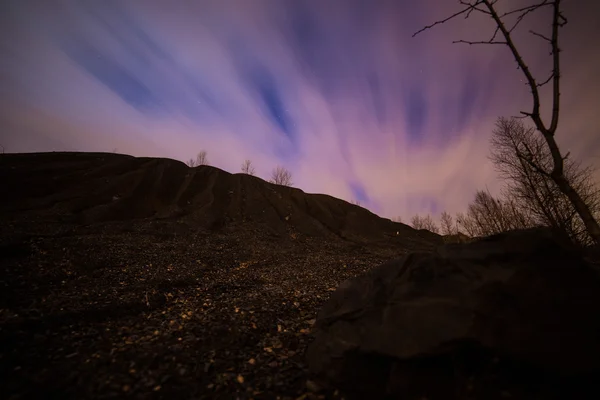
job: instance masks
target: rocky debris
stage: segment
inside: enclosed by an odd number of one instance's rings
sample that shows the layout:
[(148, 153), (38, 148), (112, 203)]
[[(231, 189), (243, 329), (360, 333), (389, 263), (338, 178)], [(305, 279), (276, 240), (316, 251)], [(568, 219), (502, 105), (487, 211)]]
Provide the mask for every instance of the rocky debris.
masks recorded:
[(277, 399), (308, 399), (339, 398), (335, 390), (321, 390), (319, 386), (309, 383), (304, 355), (317, 310), (341, 282), (365, 272), (387, 260), (432, 245), (401, 236), (392, 238), (386, 245), (362, 244), (337, 239), (315, 238), (303, 234), (273, 235), (253, 223), (226, 226), (218, 232), (201, 229), (189, 219), (153, 219), (99, 223), (87, 225), (66, 224), (31, 213), (7, 215), (10, 228), (0, 225), (0, 393), (7, 398), (41, 398), (52, 397), (86, 399), (111, 398)]
[(543, 228), (497, 235), (467, 244), (443, 245), (434, 254), (414, 253), (384, 264), (360, 276), (343, 282), (319, 311), (313, 333), (315, 340), (308, 346), (307, 357), (308, 365), (317, 382), (336, 386), (351, 398), (453, 399), (534, 398), (592, 398), (593, 390), (598, 395), (597, 379), (600, 375), (600, 282), (598, 275), (581, 256)]
[(365, 209), (330, 196), (306, 194), (299, 189), (270, 184), (257, 177), (229, 173), (210, 166), (191, 168), (176, 160), (134, 157), (105, 153), (58, 153), (2, 154), (0, 177), (4, 191), (0, 199), (0, 392), (4, 398), (91, 398), (298, 399), (339, 398), (339, 391), (325, 389), (308, 378), (304, 354), (317, 310), (340, 283), (408, 251), (429, 251), (442, 239), (431, 232), (421, 232), (375, 215)]

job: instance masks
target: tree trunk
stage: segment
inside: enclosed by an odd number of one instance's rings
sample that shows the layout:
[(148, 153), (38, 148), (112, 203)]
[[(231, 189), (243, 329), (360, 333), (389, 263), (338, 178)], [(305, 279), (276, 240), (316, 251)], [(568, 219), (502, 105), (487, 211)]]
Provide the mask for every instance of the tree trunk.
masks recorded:
[(566, 195), (571, 202), (577, 213), (581, 218), (589, 235), (596, 243), (600, 245), (600, 226), (593, 216), (589, 208), (577, 192), (570, 184), (566, 178), (561, 174), (557, 174), (553, 172), (551, 176), (554, 181), (562, 192)]

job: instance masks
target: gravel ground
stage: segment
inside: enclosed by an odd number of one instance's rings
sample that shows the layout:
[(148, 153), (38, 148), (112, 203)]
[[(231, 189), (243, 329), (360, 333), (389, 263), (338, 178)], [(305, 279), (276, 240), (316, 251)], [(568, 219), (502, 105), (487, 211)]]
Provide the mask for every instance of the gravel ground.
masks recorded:
[(0, 263), (0, 361), (1, 391), (7, 399), (36, 398), (86, 398), (303, 399), (340, 397), (334, 392), (316, 392), (306, 371), (304, 351), (311, 339), (310, 330), (319, 308), (339, 283), (408, 251), (428, 248), (427, 243), (403, 242), (401, 238), (391, 238), (388, 242), (371, 244), (305, 237), (292, 231), (285, 237), (273, 235), (242, 225), (225, 227), (217, 232), (200, 231), (181, 221), (146, 221), (97, 224), (89, 227), (38, 222), (20, 217), (19, 221), (9, 221), (1, 232)]

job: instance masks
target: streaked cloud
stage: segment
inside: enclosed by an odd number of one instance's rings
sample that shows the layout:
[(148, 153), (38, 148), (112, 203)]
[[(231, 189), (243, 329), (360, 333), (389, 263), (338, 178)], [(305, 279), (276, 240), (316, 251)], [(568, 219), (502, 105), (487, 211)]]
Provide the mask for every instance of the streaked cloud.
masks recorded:
[[(251, 158), (260, 177), (268, 178), (273, 167), (282, 164), (292, 171), (295, 185), (308, 192), (326, 193), (349, 200), (356, 200), (382, 216), (402, 215), (406, 221), (416, 212), (462, 211), (477, 189), (487, 187), (494, 193), (500, 187), (488, 157), (488, 141), (495, 118), (530, 109), (529, 93), (505, 46), (470, 46), (450, 43), (457, 38), (487, 38), (494, 28), (486, 18), (459, 19), (413, 38), (413, 31), (456, 10), (457, 2), (391, 0), (279, 1), (274, 0), (124, 1), (9, 0), (1, 5), (0, 18), (0, 144), (12, 152), (66, 150), (123, 152), (139, 156), (160, 156), (186, 160), (205, 148), (213, 165), (237, 173), (243, 160)], [(564, 2), (569, 21), (562, 35), (563, 61), (562, 112), (558, 139), (565, 149), (586, 162), (597, 163), (600, 150), (598, 105), (600, 101), (600, 56), (597, 49), (599, 4)], [(547, 46), (523, 29), (515, 36), (534, 72), (541, 76), (550, 72)], [(546, 14), (528, 19), (527, 23), (546, 30)], [(548, 102), (542, 112), (549, 113)]]

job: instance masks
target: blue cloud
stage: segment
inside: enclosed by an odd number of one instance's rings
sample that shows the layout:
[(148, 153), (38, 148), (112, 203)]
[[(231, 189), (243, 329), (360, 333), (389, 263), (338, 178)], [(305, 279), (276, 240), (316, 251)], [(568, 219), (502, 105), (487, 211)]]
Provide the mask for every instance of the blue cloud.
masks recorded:
[(383, 126), (386, 121), (386, 112), (385, 105), (384, 101), (382, 97), (382, 93), (380, 81), (375, 73), (368, 74), (367, 81), (370, 89), (373, 105), (374, 110), (374, 114), (379, 125), (379, 126)]
[(476, 81), (472, 77), (467, 77), (464, 81), (460, 97), (458, 110), (459, 112), (457, 124), (457, 129), (461, 129), (465, 126), (469, 119), (472, 116), (477, 102), (480, 89)]
[(294, 141), (294, 130), (293, 123), (283, 102), (273, 76), (265, 69), (257, 69), (250, 73), (253, 87), (255, 87), (270, 117), (281, 130), (290, 140)]
[(428, 105), (424, 93), (424, 86), (418, 85), (411, 85), (408, 91), (405, 95), (406, 119), (405, 123), (410, 140), (414, 142), (419, 143), (422, 138), (426, 124), (426, 120), (428, 115)]
[(339, 93), (340, 89), (344, 88), (344, 82), (348, 75), (348, 69), (352, 69), (352, 65), (348, 63), (342, 67), (344, 60), (340, 58), (341, 46), (337, 37), (344, 36), (337, 31), (332, 32), (319, 21), (318, 15), (314, 9), (309, 9), (305, 2), (294, 2), (289, 8), (291, 20), (287, 31), (290, 47), (297, 59), (298, 64), (303, 72), (306, 79), (319, 87), (324, 96), (331, 97)]
[(258, 55), (248, 50), (250, 47), (245, 39), (238, 36), (232, 36), (229, 41), (229, 49), (233, 60), (239, 74), (253, 98), (254, 97), (260, 102), (259, 106), (273, 123), (290, 142), (291, 144), (295, 144), (297, 139), (295, 126), (287, 106), (284, 101), (285, 89), (284, 85), (278, 83), (274, 73), (260, 60)]
[(363, 185), (357, 182), (354, 182), (349, 184), (354, 200), (358, 201), (362, 204), (369, 202), (369, 197)]
[(70, 43), (64, 45), (63, 49), (68, 56), (96, 79), (107, 87), (129, 104), (141, 111), (146, 111), (155, 110), (161, 105), (161, 101), (152, 92), (136, 75), (125, 68), (116, 60), (106, 53), (101, 51), (90, 43), (85, 42), (83, 39), (71, 38)]

